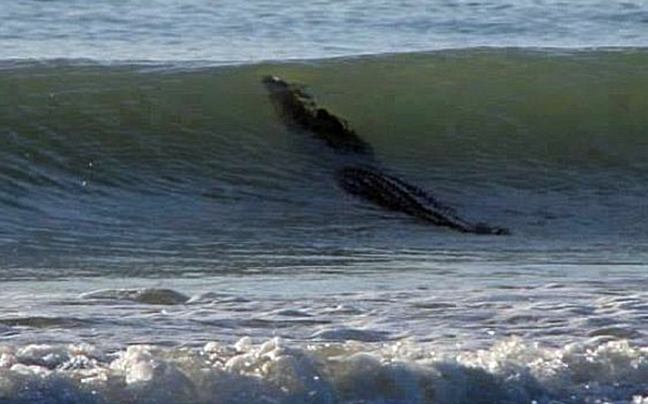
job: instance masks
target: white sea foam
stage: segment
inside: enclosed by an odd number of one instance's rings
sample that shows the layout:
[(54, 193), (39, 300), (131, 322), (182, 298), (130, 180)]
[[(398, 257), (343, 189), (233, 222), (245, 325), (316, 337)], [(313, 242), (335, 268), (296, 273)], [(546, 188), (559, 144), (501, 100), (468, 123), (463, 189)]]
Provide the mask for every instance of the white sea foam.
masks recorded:
[(232, 345), (210, 342), (199, 348), (165, 348), (149, 345), (132, 345), (115, 352), (103, 352), (100, 348), (87, 345), (52, 346), (32, 345), (21, 347), (4, 346), (0, 348), (0, 398), (2, 403), (107, 403), (252, 403), (420, 403), (449, 404), (474, 403), (617, 403), (645, 403), (648, 372), (648, 348), (634, 346), (623, 340), (605, 341), (594, 339), (560, 348), (553, 348), (514, 338), (502, 341), (488, 349), (461, 353), (452, 356), (437, 354), (431, 346), (405, 342), (376, 344), (354, 342), (311, 344), (296, 344), (274, 339), (259, 343), (244, 338)]

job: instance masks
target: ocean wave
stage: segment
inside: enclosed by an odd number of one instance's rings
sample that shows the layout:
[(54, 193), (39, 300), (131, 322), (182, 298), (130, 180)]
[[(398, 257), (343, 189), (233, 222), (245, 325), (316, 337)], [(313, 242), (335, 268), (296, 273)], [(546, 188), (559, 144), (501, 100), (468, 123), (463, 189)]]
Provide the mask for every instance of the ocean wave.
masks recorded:
[(485, 221), (509, 228), (513, 234), (549, 237), (575, 234), (608, 235), (635, 238), (647, 235), (642, 219), (648, 173), (646, 142), (648, 100), (645, 93), (647, 53), (644, 49), (581, 50), (465, 49), (448, 51), (236, 66), (121, 64), (98, 64), (74, 61), (1, 62), (0, 93), (0, 206), (8, 212), (0, 221), (8, 233), (17, 256), (27, 257), (50, 251), (100, 256), (104, 264), (113, 257), (160, 256), (188, 263), (193, 255), (210, 254), (204, 240), (229, 240), (234, 244), (265, 234), (257, 247), (261, 254), (316, 234), (324, 240), (379, 231), (389, 218), (412, 231), (406, 215), (392, 214), (347, 196), (336, 183), (333, 172), (346, 159), (309, 134), (285, 127), (275, 114), (260, 79), (270, 73), (305, 86), (324, 108), (346, 120), (389, 171), (389, 175), (430, 193), (470, 221)]

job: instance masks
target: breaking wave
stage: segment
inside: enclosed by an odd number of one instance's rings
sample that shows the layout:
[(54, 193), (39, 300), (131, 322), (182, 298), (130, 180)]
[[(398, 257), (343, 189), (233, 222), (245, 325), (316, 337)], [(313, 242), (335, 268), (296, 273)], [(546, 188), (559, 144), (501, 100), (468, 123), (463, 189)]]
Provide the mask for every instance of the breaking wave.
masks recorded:
[(0, 347), (0, 396), (6, 404), (29, 403), (139, 403), (251, 403), (403, 403), (463, 404), (468, 403), (636, 403), (648, 402), (645, 380), (648, 375), (648, 355), (645, 349), (622, 342), (593, 340), (560, 348), (542, 347), (515, 339), (506, 340), (486, 350), (445, 355), (426, 347), (401, 342), (371, 346), (353, 342), (295, 346), (276, 338), (259, 344), (245, 337), (232, 345), (211, 342), (199, 348), (164, 348), (145, 345), (134, 345), (118, 351), (108, 352), (87, 344), (65, 346), (31, 345), (20, 347)]
[[(648, 168), (645, 135), (648, 129), (647, 54), (643, 49), (579, 50), (465, 49), (427, 53), (386, 55), (316, 61), (228, 66), (185, 64), (100, 64), (78, 61), (2, 62), (0, 72), (0, 205), (7, 214), (1, 217), (4, 266), (25, 268), (69, 257), (93, 257), (106, 265), (124, 259), (143, 261), (158, 271), (192, 262), (198, 257), (219, 261), (210, 251), (226, 252), (227, 260), (256, 248), (256, 257), (278, 249), (301, 248), (305, 238), (333, 250), (353, 245), (359, 234), (379, 234), (386, 227), (420, 231), (406, 216), (388, 213), (346, 195), (332, 179), (331, 163), (340, 158), (311, 136), (284, 127), (274, 113), (260, 80), (265, 74), (276, 74), (293, 82), (303, 83), (322, 105), (346, 119), (397, 177), (428, 191), (466, 217), (501, 224), (520, 237), (562, 238), (577, 234), (635, 239), (647, 235), (644, 204), (647, 195)], [(444, 238), (443, 229), (433, 229), (431, 233)], [(386, 219), (400, 222), (385, 227)], [(395, 242), (411, 243), (405, 236)]]

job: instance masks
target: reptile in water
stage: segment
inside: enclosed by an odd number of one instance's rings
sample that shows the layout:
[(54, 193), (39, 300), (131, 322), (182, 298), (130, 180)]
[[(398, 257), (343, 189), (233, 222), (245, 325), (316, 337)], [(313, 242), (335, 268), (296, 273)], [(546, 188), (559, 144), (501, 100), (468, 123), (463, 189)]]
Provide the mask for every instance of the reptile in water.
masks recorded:
[(343, 190), (389, 210), (401, 212), (429, 223), (467, 233), (501, 235), (510, 233), (507, 229), (482, 223), (473, 223), (458, 216), (453, 208), (444, 205), (431, 195), (423, 190), (381, 170), (378, 163), (375, 159), (371, 145), (358, 136), (346, 121), (334, 115), (324, 108), (318, 106), (312, 97), (304, 91), (303, 86), (287, 82), (275, 76), (266, 76), (262, 80), (268, 90), (270, 98), (282, 120), (290, 127), (295, 127), (312, 133), (325, 141), (328, 146), (341, 153), (362, 156), (363, 165), (345, 166), (337, 170), (336, 175), (338, 183)]

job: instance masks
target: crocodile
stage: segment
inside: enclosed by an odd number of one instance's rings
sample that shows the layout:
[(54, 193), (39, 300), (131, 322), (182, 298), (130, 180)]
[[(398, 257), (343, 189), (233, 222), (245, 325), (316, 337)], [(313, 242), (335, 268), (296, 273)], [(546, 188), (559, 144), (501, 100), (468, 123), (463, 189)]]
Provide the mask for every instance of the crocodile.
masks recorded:
[(318, 106), (312, 96), (306, 92), (302, 85), (287, 82), (279, 77), (268, 75), (261, 80), (268, 90), (270, 99), (279, 115), (287, 126), (312, 133), (325, 142), (328, 147), (345, 154), (358, 156), (362, 163), (357, 165), (345, 165), (337, 169), (335, 174), (338, 184), (345, 192), (362, 198), (389, 210), (403, 213), (431, 224), (456, 230), (465, 233), (502, 235), (510, 234), (508, 229), (479, 222), (475, 223), (461, 218), (454, 209), (440, 202), (428, 192), (386, 172), (375, 158), (373, 148), (354, 131), (347, 121)]

